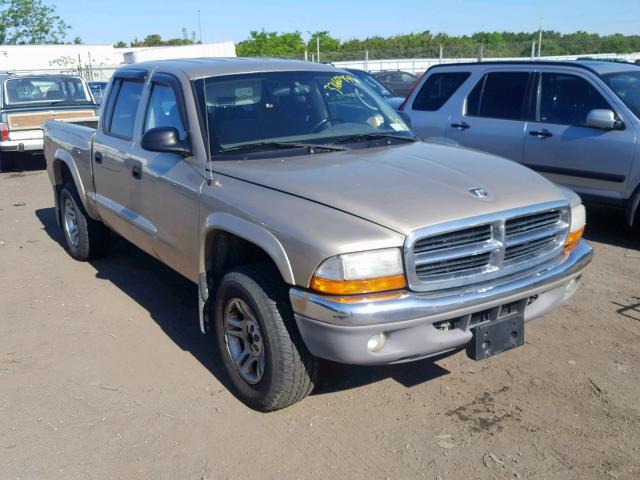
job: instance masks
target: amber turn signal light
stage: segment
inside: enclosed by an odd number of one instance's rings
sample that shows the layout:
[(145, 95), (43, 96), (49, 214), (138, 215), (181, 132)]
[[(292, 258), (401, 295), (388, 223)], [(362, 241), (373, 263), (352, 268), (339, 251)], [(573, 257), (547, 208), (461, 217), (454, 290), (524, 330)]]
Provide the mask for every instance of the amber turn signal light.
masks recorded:
[(575, 231), (569, 233), (565, 242), (564, 253), (568, 254), (572, 251), (578, 246), (579, 242), (583, 235), (584, 231), (584, 227), (583, 227)]
[(402, 289), (406, 287), (405, 275), (393, 275), (389, 276), (368, 279), (348, 280), (340, 280), (328, 279), (315, 276), (312, 278), (310, 287), (314, 290), (320, 292), (333, 295), (349, 295), (362, 294)]

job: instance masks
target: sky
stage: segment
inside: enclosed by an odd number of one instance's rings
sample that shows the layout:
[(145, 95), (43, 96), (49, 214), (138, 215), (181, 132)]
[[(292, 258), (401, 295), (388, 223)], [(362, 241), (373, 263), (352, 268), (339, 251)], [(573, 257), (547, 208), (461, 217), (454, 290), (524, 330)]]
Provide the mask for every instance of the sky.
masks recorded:
[(537, 31), (541, 16), (545, 29), (569, 33), (579, 30), (603, 34), (617, 33), (640, 34), (640, 0), (514, 0), (377, 0), (326, 0), (316, 1), (284, 0), (112, 0), (97, 3), (84, 0), (43, 0), (49, 5), (55, 5), (57, 12), (72, 28), (68, 35), (68, 40), (80, 35), (84, 43), (113, 43), (120, 40), (128, 42), (134, 37), (142, 38), (151, 33), (158, 33), (164, 38), (180, 37), (182, 27), (198, 32), (198, 9), (201, 13), (202, 40), (206, 42), (225, 41), (240, 41), (247, 38), (251, 30), (284, 31), (299, 31), (308, 36), (307, 32), (326, 30), (343, 40), (378, 35), (385, 36), (429, 30), (434, 33), (441, 32), (453, 35), (470, 34), (479, 31)]

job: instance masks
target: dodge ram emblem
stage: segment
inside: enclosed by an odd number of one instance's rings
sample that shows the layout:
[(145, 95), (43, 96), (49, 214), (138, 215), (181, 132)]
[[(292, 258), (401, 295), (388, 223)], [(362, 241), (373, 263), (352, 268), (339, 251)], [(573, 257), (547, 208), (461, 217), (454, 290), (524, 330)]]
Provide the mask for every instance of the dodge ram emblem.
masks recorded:
[(483, 188), (479, 187), (469, 188), (469, 192), (475, 196), (479, 198), (484, 198), (488, 196), (488, 191)]

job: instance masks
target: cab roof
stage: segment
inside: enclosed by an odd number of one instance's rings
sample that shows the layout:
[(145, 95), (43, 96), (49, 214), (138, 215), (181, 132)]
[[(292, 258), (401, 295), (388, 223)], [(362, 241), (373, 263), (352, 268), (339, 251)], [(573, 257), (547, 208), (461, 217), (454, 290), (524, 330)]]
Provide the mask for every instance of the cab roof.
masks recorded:
[(342, 71), (336, 67), (319, 63), (296, 60), (288, 60), (272, 58), (256, 58), (230, 57), (228, 58), (197, 58), (149, 61), (128, 65), (120, 68), (117, 72), (124, 72), (128, 70), (145, 70), (149, 72), (158, 69), (169, 72), (173, 70), (183, 71), (191, 80), (205, 77), (249, 73), (273, 71)]
[(503, 66), (518, 65), (545, 66), (559, 66), (579, 68), (591, 71), (598, 75), (606, 75), (612, 73), (631, 71), (636, 71), (640, 66), (632, 63), (597, 60), (573, 60), (569, 61), (537, 60), (506, 60), (502, 61), (488, 61), (476, 62), (454, 63), (441, 64), (432, 66), (431, 68), (454, 67), (484, 66), (491, 65), (505, 65)]

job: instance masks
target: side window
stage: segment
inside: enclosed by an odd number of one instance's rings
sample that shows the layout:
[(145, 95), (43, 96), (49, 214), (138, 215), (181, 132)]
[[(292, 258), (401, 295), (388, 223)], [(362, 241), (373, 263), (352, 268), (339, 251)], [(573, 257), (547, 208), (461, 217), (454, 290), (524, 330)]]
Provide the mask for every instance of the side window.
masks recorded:
[(518, 120), (522, 118), (523, 109), (529, 76), (529, 72), (497, 72), (485, 75), (474, 88), (467, 99), (466, 116), (472, 116), (501, 119)]
[(413, 76), (407, 73), (400, 73), (399, 76), (399, 80), (403, 82), (412, 82), (416, 81), (416, 77)]
[(133, 134), (135, 119), (144, 83), (140, 81), (122, 80), (113, 106), (113, 110), (107, 132), (119, 137), (127, 139), (131, 139)]
[(470, 72), (450, 72), (446, 73), (437, 73), (432, 75), (427, 78), (415, 99), (412, 106), (413, 110), (426, 111), (435, 111), (441, 108), (469, 76)]
[(181, 117), (178, 103), (174, 89), (169, 86), (161, 84), (153, 84), (145, 118), (144, 131), (145, 132), (153, 128), (162, 127), (173, 127), (177, 129), (183, 139), (186, 131)]
[(586, 118), (589, 112), (594, 109), (612, 109), (607, 102), (586, 79), (574, 75), (555, 73), (543, 73), (541, 78), (539, 110), (538, 119), (541, 122), (575, 126), (582, 126), (586, 124)]

